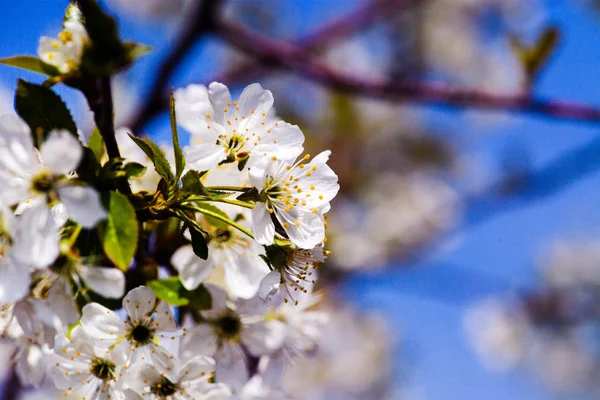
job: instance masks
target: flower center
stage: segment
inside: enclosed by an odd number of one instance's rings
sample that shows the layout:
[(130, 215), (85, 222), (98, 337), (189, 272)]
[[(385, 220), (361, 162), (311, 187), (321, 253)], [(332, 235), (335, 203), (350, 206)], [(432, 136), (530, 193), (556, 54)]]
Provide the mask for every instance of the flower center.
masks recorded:
[(114, 372), (116, 367), (114, 363), (106, 359), (100, 358), (96, 358), (91, 361), (90, 370), (91, 374), (100, 379), (104, 381), (108, 381), (114, 379)]
[(218, 242), (226, 242), (230, 240), (232, 236), (231, 230), (230, 230), (226, 228), (221, 228), (216, 231), (215, 240)]
[(150, 392), (160, 398), (166, 398), (175, 394), (178, 389), (176, 384), (172, 382), (167, 378), (163, 377), (162, 381), (151, 386)]
[(237, 337), (241, 331), (242, 325), (240, 320), (238, 316), (232, 313), (227, 313), (216, 321), (216, 329), (219, 337), (227, 339), (233, 339)]
[(48, 172), (44, 171), (34, 176), (32, 180), (32, 190), (37, 193), (43, 194), (44, 193), (49, 193), (53, 191), (55, 186), (55, 181), (52, 175)]
[(127, 337), (131, 342), (132, 340), (137, 347), (142, 346), (150, 343), (153, 339), (155, 331), (149, 327), (141, 323), (136, 323), (128, 332)]

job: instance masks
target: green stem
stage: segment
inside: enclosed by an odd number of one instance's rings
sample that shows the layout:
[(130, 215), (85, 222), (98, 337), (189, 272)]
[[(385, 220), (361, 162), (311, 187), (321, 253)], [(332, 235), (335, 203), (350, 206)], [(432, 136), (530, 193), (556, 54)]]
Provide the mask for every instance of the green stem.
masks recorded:
[[(197, 207), (182, 205), (181, 208), (185, 210), (197, 212), (210, 216), (223, 222), (237, 229), (245, 234), (254, 240), (254, 237), (250, 230), (223, 216), (218, 213), (213, 212), (209, 210), (204, 209)], [(186, 216), (185, 220), (189, 220), (189, 217)], [(192, 224), (197, 224), (194, 220)]]
[(252, 209), (256, 206), (254, 204), (242, 201), (235, 199), (212, 199), (204, 196), (198, 197), (191, 196), (181, 201), (181, 204), (197, 202), (219, 202), (238, 206), (250, 209)]
[(247, 187), (227, 186), (211, 186), (205, 188), (209, 190), (219, 191), (223, 191), (242, 192), (247, 192), (253, 189), (251, 187)]

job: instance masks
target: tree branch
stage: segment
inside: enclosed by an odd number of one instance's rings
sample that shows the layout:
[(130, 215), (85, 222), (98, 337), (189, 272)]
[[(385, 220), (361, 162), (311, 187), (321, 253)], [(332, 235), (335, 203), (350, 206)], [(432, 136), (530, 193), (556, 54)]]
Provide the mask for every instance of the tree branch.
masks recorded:
[(19, 399), (22, 391), (22, 386), (18, 377), (16, 371), (15, 367), (13, 366), (8, 377), (4, 383), (2, 390), (2, 394), (1, 399), (4, 400), (15, 400)]
[(600, 121), (600, 109), (588, 106), (560, 101), (535, 98), (527, 94), (501, 95), (481, 91), (460, 89), (443, 83), (402, 81), (368, 81), (341, 73), (332, 69), (327, 65), (308, 56), (300, 47), (273, 39), (246, 28), (234, 22), (222, 20), (218, 23), (217, 31), (221, 37), (237, 48), (261, 60), (263, 64), (291, 71), (331, 89), (359, 96), (396, 101), (407, 101), (455, 109), (466, 107), (533, 114), (557, 119), (592, 122), (596, 123)]
[(171, 76), (192, 47), (200, 37), (214, 30), (218, 12), (223, 0), (204, 0), (198, 4), (192, 12), (175, 43), (175, 47), (170, 52), (160, 67), (155, 80), (148, 94), (144, 97), (148, 99), (146, 103), (141, 107), (130, 125), (134, 135), (138, 134), (147, 122), (163, 110), (168, 106), (168, 83)]
[[(347, 15), (337, 19), (304, 38), (297, 41), (296, 45), (304, 51), (309, 52), (314, 52), (337, 41), (347, 38), (367, 27), (379, 18), (386, 16), (391, 12), (397, 12), (400, 6), (410, 3), (416, 0), (369, 0)], [(168, 107), (168, 90), (167, 85), (169, 77), (191, 46), (198, 38), (193, 35), (202, 35), (202, 31), (190, 35), (191, 28), (189, 27), (181, 32), (175, 48), (165, 60), (147, 98), (147, 103), (142, 106), (130, 125), (134, 132), (138, 132), (153, 118)], [(267, 70), (266, 66), (255, 60), (243, 62), (224, 74), (211, 80), (231, 85), (253, 76), (259, 75)], [(213, 9), (210, 30), (214, 30), (217, 13)], [(207, 16), (211, 13), (202, 13)]]

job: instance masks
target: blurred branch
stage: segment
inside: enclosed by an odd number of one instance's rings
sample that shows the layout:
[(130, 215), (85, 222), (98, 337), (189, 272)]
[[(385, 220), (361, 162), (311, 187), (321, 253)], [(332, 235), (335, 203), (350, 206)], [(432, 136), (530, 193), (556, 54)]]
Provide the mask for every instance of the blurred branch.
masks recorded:
[(223, 2), (222, 0), (204, 0), (197, 3), (196, 7), (191, 12), (189, 17), (175, 42), (175, 45), (160, 67), (154, 81), (148, 94), (144, 96), (147, 100), (140, 108), (132, 123), (130, 124), (133, 134), (139, 134), (144, 125), (161, 111), (167, 107), (168, 103), (168, 82), (170, 77), (199, 38), (213, 31), (218, 12)]
[(591, 141), (570, 151), (541, 168), (532, 171), (521, 179), (510, 193), (506, 194), (506, 185), (504, 181), (494, 184), (481, 194), (469, 196), (465, 202), (466, 213), (464, 228), (473, 228), (505, 213), (517, 209), (525, 207), (550, 197), (580, 181), (584, 177), (595, 172), (600, 172), (600, 136)]
[(1, 400), (15, 400), (21, 397), (22, 386), (16, 373), (15, 367), (13, 367), (10, 372), (3, 386)]
[(460, 89), (446, 84), (433, 82), (391, 81), (369, 81), (344, 74), (311, 57), (300, 47), (268, 37), (230, 21), (220, 21), (216, 29), (221, 37), (237, 48), (261, 60), (264, 65), (291, 71), (331, 89), (359, 96), (396, 101), (407, 101), (456, 109), (461, 109), (465, 107), (534, 114), (557, 119), (593, 122), (600, 122), (600, 109), (578, 104), (555, 100), (538, 99), (527, 94), (507, 95), (498, 95), (482, 91)]
[[(204, 1), (204, 7), (214, 7), (207, 11), (198, 10), (194, 18), (190, 18), (189, 23), (183, 30), (176, 42), (176, 46), (165, 60), (147, 98), (147, 102), (142, 106), (130, 125), (134, 133), (138, 132), (153, 118), (168, 107), (168, 79), (191, 47), (200, 36), (214, 29), (217, 16), (217, 9), (213, 1)], [(314, 52), (337, 41), (347, 38), (369, 26), (378, 18), (398, 11), (400, 6), (416, 0), (371, 0), (366, 2), (347, 15), (339, 18), (300, 40), (296, 41), (296, 46), (306, 52)], [(230, 84), (236, 83), (265, 71), (265, 66), (255, 60), (243, 62), (221, 76), (210, 80)], [(211, 17), (208, 21), (201, 19), (202, 14), (206, 18)], [(198, 29), (198, 25), (206, 28)]]

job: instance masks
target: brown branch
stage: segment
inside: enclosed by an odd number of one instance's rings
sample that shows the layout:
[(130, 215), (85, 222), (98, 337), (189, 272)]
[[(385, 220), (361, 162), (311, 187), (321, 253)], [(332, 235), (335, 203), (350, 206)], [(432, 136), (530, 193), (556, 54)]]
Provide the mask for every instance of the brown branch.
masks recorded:
[[(215, 28), (216, 14), (214, 8), (211, 12), (202, 12), (197, 15), (212, 16), (209, 24), (201, 21), (198, 16), (190, 20), (191, 24), (182, 31), (175, 47), (167, 57), (160, 69), (157, 80), (154, 84), (147, 98), (147, 103), (142, 106), (130, 125), (134, 132), (138, 132), (153, 118), (168, 107), (168, 79), (187, 52), (200, 35)], [(379, 18), (398, 11), (400, 7), (416, 0), (369, 0), (350, 13), (333, 21), (322, 28), (296, 42), (297, 46), (308, 52), (314, 52), (337, 41), (344, 39), (366, 28)], [(265, 66), (253, 60), (244, 62), (220, 76), (210, 80), (230, 84), (237, 83), (252, 76), (256, 76), (266, 71)], [(201, 30), (194, 32), (195, 24), (210, 27), (210, 30)]]
[(506, 95), (498, 95), (482, 91), (462, 89), (441, 83), (431, 82), (396, 81), (368, 81), (338, 72), (327, 65), (310, 57), (300, 47), (267, 37), (233, 22), (224, 20), (219, 22), (217, 32), (232, 45), (261, 60), (261, 62), (269, 66), (291, 71), (331, 89), (359, 96), (396, 101), (407, 101), (456, 109), (466, 107), (534, 114), (559, 119), (593, 122), (600, 122), (600, 109), (584, 105), (554, 100), (539, 99), (526, 94)]
[(171, 76), (175, 70), (189, 52), (192, 47), (200, 37), (213, 31), (219, 8), (222, 4), (222, 0), (205, 0), (198, 3), (185, 24), (184, 27), (175, 42), (175, 45), (160, 67), (155, 80), (148, 94), (144, 96), (148, 100), (140, 108), (129, 126), (132, 130), (133, 134), (138, 135), (146, 123), (168, 106), (168, 83)]

